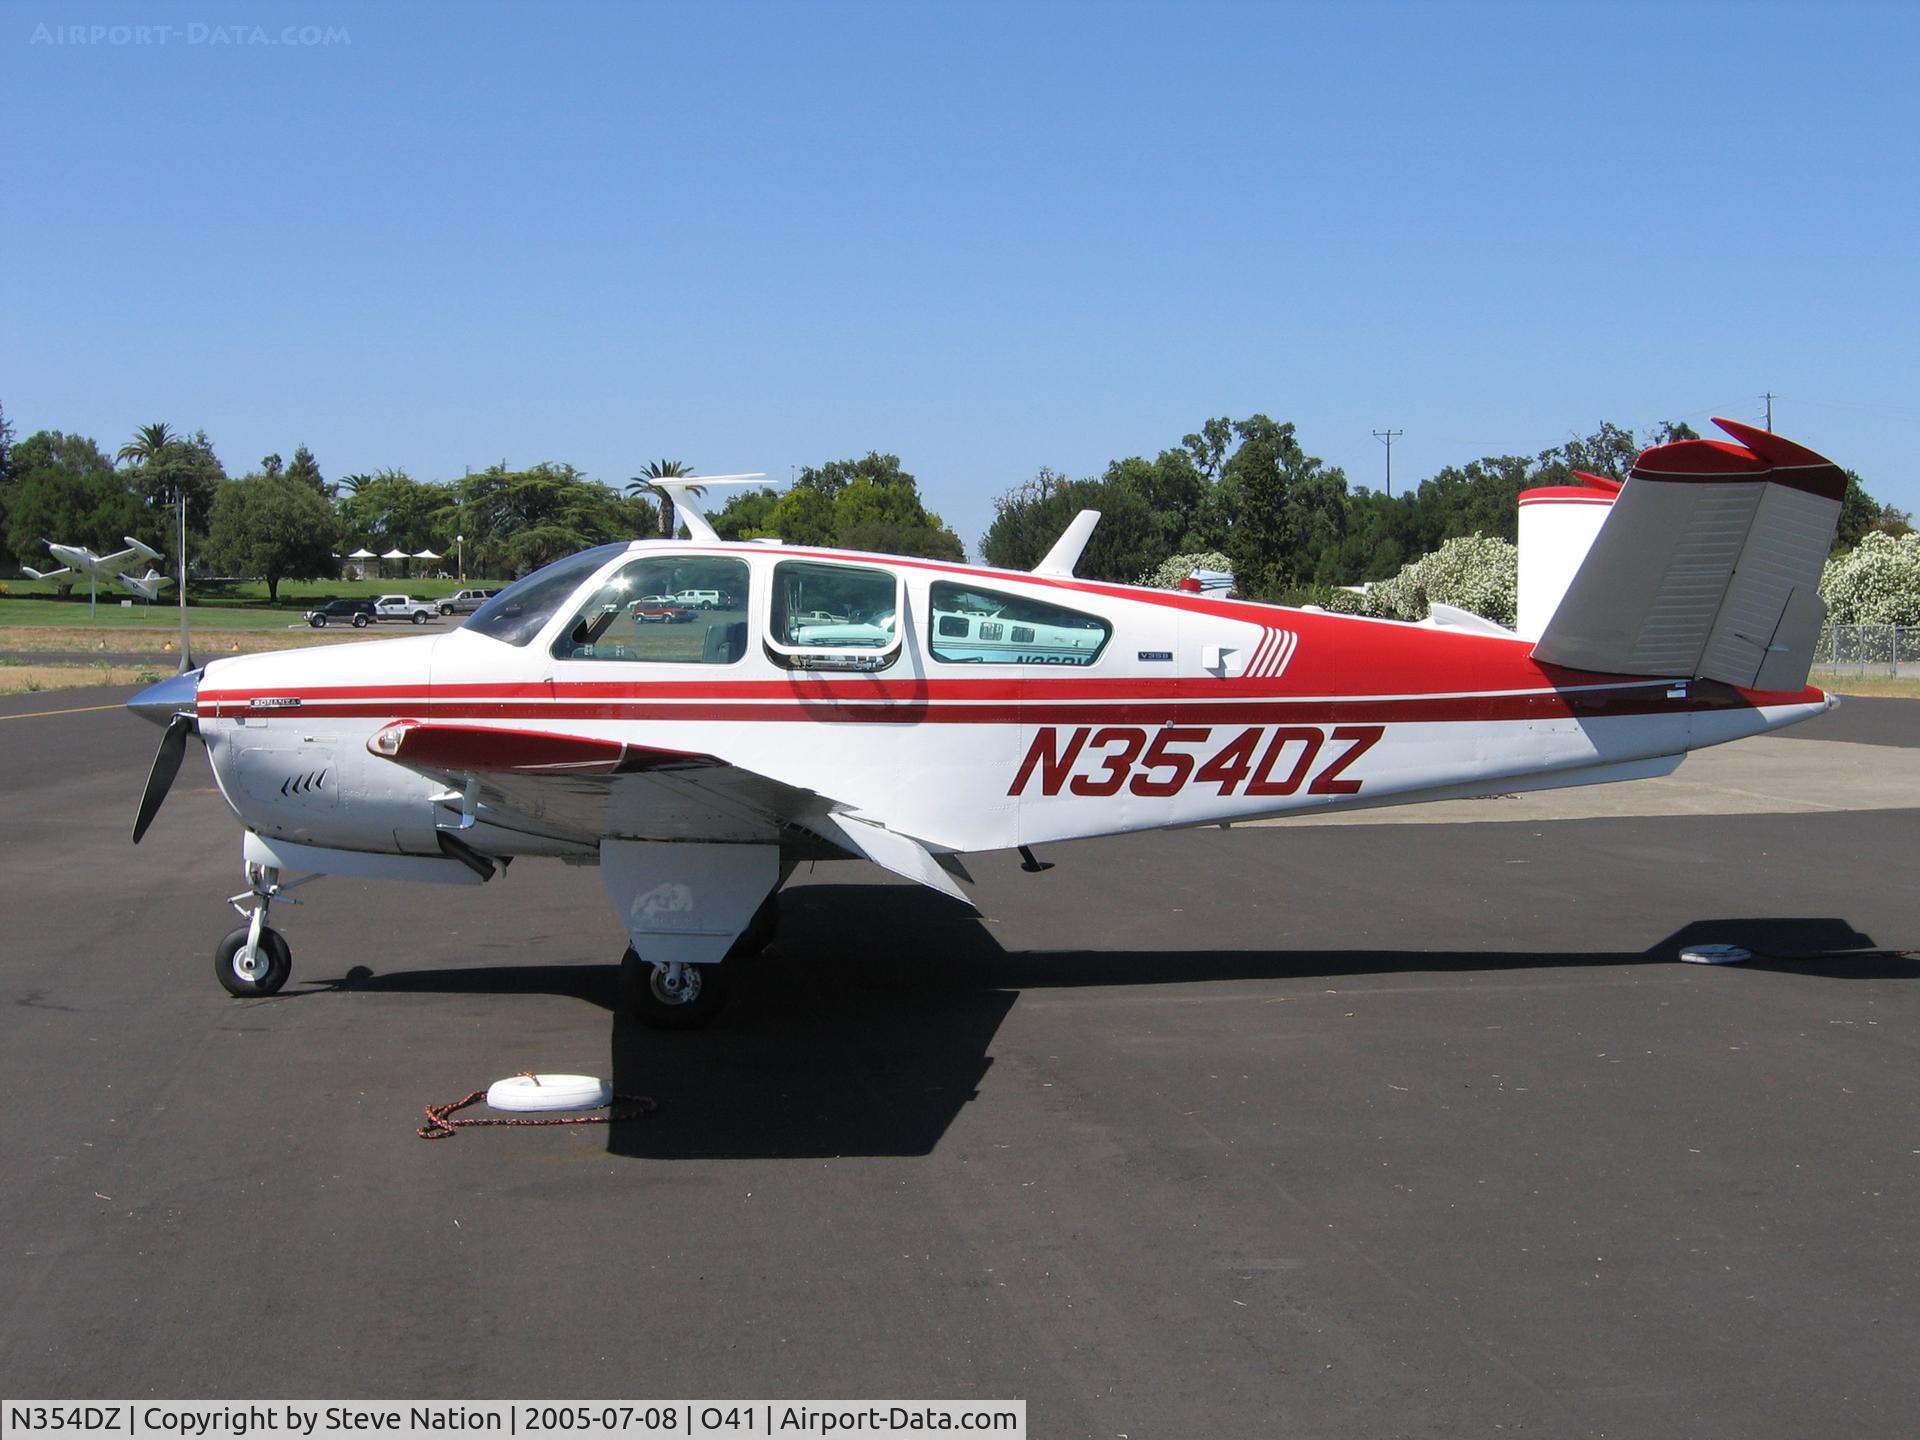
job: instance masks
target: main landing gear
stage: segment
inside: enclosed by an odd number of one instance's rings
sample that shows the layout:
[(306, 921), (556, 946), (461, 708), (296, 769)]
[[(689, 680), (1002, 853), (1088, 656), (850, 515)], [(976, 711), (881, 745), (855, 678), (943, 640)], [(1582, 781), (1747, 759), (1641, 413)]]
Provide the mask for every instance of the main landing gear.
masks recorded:
[(646, 962), (630, 944), (621, 960), (620, 999), (623, 1009), (646, 1026), (663, 1030), (691, 1030), (709, 1023), (724, 1006), (728, 993), (728, 967), (762, 953), (772, 942), (778, 929), (777, 891), (763, 900), (746, 928), (726, 954), (725, 963), (707, 964)]
[(246, 873), (251, 887), (228, 901), (248, 923), (228, 933), (216, 948), (214, 960), (216, 978), (231, 995), (244, 998), (271, 996), (282, 988), (291, 974), (291, 950), (281, 933), (265, 924), (271, 899), (282, 899), (288, 903), (300, 903), (284, 893), (275, 867), (247, 864)]

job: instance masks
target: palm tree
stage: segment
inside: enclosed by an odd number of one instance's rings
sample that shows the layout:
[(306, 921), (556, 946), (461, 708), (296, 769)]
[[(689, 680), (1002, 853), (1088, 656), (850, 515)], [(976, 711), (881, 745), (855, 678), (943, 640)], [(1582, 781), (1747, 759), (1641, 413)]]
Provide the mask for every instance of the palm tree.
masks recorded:
[(339, 478), (331, 485), (336, 496), (355, 494), (362, 485), (367, 483), (373, 478), (359, 471)]
[(139, 427), (133, 440), (119, 449), (116, 459), (141, 465), (153, 464), (178, 442), (180, 437), (164, 421)]
[[(691, 476), (696, 472), (681, 461), (662, 459), (648, 464), (643, 474), (632, 478), (625, 491), (631, 498), (652, 494), (660, 501), (660, 537), (668, 539), (674, 538), (677, 530), (674, 502), (670, 492), (653, 483), (662, 479)], [(696, 486), (693, 493), (702, 493)]]

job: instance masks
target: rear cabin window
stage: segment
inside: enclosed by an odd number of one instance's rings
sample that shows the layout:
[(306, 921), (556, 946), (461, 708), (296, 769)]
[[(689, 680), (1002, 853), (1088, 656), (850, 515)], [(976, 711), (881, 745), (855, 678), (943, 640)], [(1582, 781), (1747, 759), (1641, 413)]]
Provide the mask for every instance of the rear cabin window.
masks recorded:
[(553, 644), (553, 655), (562, 659), (694, 664), (732, 664), (746, 654), (749, 571), (744, 561), (710, 557), (646, 556), (620, 568), (581, 607)]
[(1085, 667), (1093, 664), (1103, 652), (1111, 635), (1111, 625), (1103, 619), (1040, 600), (949, 582), (935, 582), (931, 587), (930, 653), (935, 660), (947, 663), (1002, 663)]

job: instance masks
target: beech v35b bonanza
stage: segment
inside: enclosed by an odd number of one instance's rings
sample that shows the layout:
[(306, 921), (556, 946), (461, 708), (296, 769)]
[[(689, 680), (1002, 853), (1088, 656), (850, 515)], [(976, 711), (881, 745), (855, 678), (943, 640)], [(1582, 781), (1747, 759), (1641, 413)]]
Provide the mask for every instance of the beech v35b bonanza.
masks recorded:
[[(699, 1025), (721, 1006), (727, 961), (768, 942), (778, 887), (804, 859), (861, 857), (964, 902), (962, 855), (1093, 836), (1666, 775), (1688, 752), (1817, 716), (1834, 702), (1806, 680), (1825, 609), (1816, 591), (1847, 483), (1834, 464), (1775, 435), (1719, 420), (1735, 442), (1687, 440), (1643, 452), (1624, 485), (1597, 478), (1522, 495), (1521, 616), (1515, 631), (1446, 606), (1418, 625), (1074, 579), (1072, 571), (1098, 516), (1083, 512), (1032, 573), (717, 538), (692, 488), (666, 480), (693, 539), (609, 544), (551, 564), (491, 598), (453, 633), (221, 659), (145, 690), (128, 704), (166, 729), (132, 831), (137, 842), (152, 822), (193, 736), (205, 744), (220, 791), (243, 825), (244, 919), (216, 951), (217, 977), (235, 995), (271, 995), (289, 978), (289, 946), (264, 920), (286, 877), (327, 873), (480, 885), (517, 856), (595, 864), (631, 942), (621, 970), (624, 1004), (659, 1027)], [(672, 624), (648, 623), (645, 600), (696, 594), (709, 600)]]

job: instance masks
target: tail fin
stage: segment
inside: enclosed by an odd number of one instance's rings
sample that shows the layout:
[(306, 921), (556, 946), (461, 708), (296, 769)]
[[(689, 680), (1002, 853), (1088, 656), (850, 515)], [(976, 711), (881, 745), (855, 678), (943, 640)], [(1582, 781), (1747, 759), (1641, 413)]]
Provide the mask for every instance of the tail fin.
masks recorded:
[(1825, 610), (1816, 587), (1835, 532), (1847, 481), (1844, 471), (1816, 453), (1751, 426), (1716, 418), (1715, 423), (1741, 443), (1687, 440), (1644, 451), (1532, 653), (1540, 661), (1570, 668), (1621, 674), (1698, 677), (1760, 690), (1796, 690), (1804, 687)]

